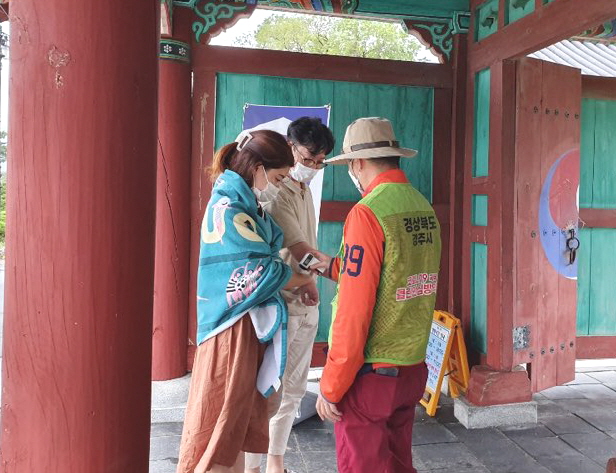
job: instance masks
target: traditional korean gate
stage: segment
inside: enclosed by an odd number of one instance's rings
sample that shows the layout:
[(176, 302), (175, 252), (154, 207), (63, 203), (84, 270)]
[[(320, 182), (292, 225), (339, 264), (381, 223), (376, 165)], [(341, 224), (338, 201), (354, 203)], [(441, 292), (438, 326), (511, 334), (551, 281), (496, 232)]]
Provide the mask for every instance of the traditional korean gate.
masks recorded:
[(580, 131), (581, 77), (580, 70), (532, 59), (522, 59), (517, 64), (516, 106), (515, 169), (515, 233), (513, 337), (514, 364), (528, 363), (530, 367), (532, 390), (537, 391), (573, 380), (575, 373), (576, 343), (576, 282), (578, 271), (577, 247), (579, 243), (577, 200), (580, 170)]
[[(334, 153), (340, 152), (346, 126), (358, 117), (375, 115), (390, 118), (397, 134), (405, 145), (422, 151), (417, 160), (404, 160), (401, 164), (413, 183), (428, 199), (432, 199), (433, 125), (433, 90), (428, 88), (275, 77), (256, 75), (218, 73), (217, 78), (216, 103), (216, 149), (233, 140), (242, 126), (242, 114), (245, 103), (253, 103), (270, 105), (309, 106), (331, 104), (331, 126), (336, 138), (336, 147)], [(323, 188), (323, 200), (324, 214), (319, 225), (319, 248), (330, 254), (337, 254), (342, 235), (342, 222), (333, 220), (343, 220), (347, 211), (360, 197), (345, 169), (331, 166), (325, 169)], [(335, 292), (335, 285), (326, 280), (319, 280), (319, 287), (322, 300), (320, 306), (320, 321), (317, 341), (324, 343), (327, 339), (331, 317), (330, 304)], [(339, 215), (332, 215), (327, 208), (331, 202), (348, 203)], [(415, 109), (420, 113), (408, 113)]]
[[(448, 309), (449, 274), (452, 262), (449, 258), (449, 235), (451, 152), (452, 71), (449, 65), (428, 64), (322, 56), (310, 56), (284, 52), (201, 46), (195, 51), (194, 70), (193, 136), (199, 137), (193, 148), (193, 176), (200, 182), (193, 182), (193, 195), (198, 191), (199, 201), (193, 201), (193, 226), (200, 222), (211, 184), (203, 178), (203, 167), (207, 165), (213, 150), (234, 139), (242, 126), (243, 107), (247, 103), (286, 106), (314, 106), (331, 105), (330, 125), (336, 137), (335, 153), (340, 152), (346, 126), (361, 116), (382, 116), (390, 119), (401, 142), (420, 151), (417, 158), (404, 161), (403, 168), (414, 185), (433, 203), (441, 224), (444, 243), (437, 306)], [(319, 230), (319, 247), (324, 251), (334, 254), (339, 250), (343, 222), (349, 209), (359, 199), (359, 195), (347, 175), (346, 168), (328, 167), (325, 172)], [(324, 342), (327, 338), (331, 313), (330, 304), (335, 288), (329, 281), (321, 281), (320, 324), (316, 342)], [(316, 349), (315, 354), (322, 355), (322, 349)]]
[(577, 330), (578, 340), (578, 358), (599, 358), (616, 357), (616, 305), (614, 293), (616, 282), (616, 184), (616, 78), (585, 77), (583, 81), (581, 155), (581, 177), (579, 198), (580, 208), (580, 235)]
[[(245, 102), (270, 105), (311, 106), (331, 104), (331, 125), (336, 137), (336, 153), (340, 152), (346, 126), (360, 116), (385, 116), (391, 120), (401, 141), (407, 146), (420, 150), (419, 160), (405, 160), (402, 165), (412, 182), (428, 199), (432, 199), (432, 130), (434, 119), (434, 94), (431, 88), (411, 87), (275, 77), (257, 75), (220, 73), (217, 77), (216, 100), (216, 149), (233, 140), (242, 125), (242, 113)], [(343, 220), (346, 212), (360, 197), (344, 168), (326, 167), (323, 185), (323, 204), (325, 211), (319, 226), (319, 247), (330, 254), (337, 254), (342, 236), (342, 222), (333, 220)], [(331, 312), (330, 305), (336, 286), (328, 281), (319, 280), (319, 287), (322, 299), (320, 306), (320, 321), (317, 341), (323, 342), (327, 340)], [(340, 215), (332, 215), (328, 208), (332, 202), (337, 202), (340, 208), (346, 201), (348, 206)], [(412, 115), (409, 110), (421, 111)]]

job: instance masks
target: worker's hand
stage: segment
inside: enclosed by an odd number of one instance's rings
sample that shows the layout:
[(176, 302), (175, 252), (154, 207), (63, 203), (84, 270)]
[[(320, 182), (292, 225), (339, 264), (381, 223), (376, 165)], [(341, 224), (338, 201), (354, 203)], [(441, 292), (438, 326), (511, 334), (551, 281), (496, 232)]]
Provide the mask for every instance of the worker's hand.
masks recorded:
[(332, 257), (326, 254), (316, 250), (313, 253), (315, 257), (319, 260), (319, 263), (313, 265), (310, 269), (314, 274), (319, 275), (330, 278), (329, 270), (331, 263)]
[(319, 393), (316, 405), (317, 412), (320, 418), (323, 420), (327, 419), (333, 422), (340, 421), (342, 415), (335, 404), (329, 402)]
[(319, 294), (315, 283), (312, 279), (309, 283), (300, 287), (298, 290), (298, 294), (300, 297), (301, 302), (307, 306), (316, 306), (319, 302)]

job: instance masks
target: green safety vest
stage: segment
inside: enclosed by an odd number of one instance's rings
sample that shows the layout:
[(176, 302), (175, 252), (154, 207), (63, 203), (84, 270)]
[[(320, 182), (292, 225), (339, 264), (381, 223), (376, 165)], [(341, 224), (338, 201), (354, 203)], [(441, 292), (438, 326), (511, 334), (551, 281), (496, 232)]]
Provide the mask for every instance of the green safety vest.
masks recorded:
[[(400, 365), (416, 364), (424, 360), (435, 304), (441, 253), (440, 225), (431, 204), (409, 183), (382, 183), (358, 203), (370, 208), (380, 223), (385, 237), (384, 256), (379, 285), (368, 337), (364, 352), (366, 363), (388, 363)], [(344, 259), (350, 255), (343, 238), (340, 255)], [(338, 294), (332, 303), (332, 328), (336, 315)], [(346, 265), (341, 264), (341, 271)], [(332, 341), (330, 329), (330, 346)]]

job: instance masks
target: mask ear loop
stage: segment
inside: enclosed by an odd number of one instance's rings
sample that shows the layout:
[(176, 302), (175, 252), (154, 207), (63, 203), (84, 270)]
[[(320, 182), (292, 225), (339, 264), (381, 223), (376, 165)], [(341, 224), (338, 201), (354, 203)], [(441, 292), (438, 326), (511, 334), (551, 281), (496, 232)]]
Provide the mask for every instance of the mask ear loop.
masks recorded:
[(349, 169), (351, 173), (355, 176), (355, 178), (359, 180), (359, 175), (358, 173), (356, 174), (353, 168), (353, 162), (355, 162), (351, 159), (350, 161), (349, 159)]
[(265, 177), (267, 184), (269, 184), (273, 185), (269, 180), (267, 173), (267, 172), (264, 165), (262, 165), (264, 171)]

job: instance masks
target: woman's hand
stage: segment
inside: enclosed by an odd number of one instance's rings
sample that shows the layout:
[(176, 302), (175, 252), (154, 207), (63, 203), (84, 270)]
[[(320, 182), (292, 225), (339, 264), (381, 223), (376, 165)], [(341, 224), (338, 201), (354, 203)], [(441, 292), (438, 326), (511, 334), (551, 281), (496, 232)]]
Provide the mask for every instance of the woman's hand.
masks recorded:
[(289, 290), (294, 290), (310, 283), (314, 283), (313, 276), (308, 274), (293, 273), (287, 284), (282, 289)]
[(319, 302), (319, 294), (315, 283), (312, 279), (311, 282), (305, 285), (300, 287), (297, 292), (300, 298), (301, 302), (307, 306), (316, 306)]

